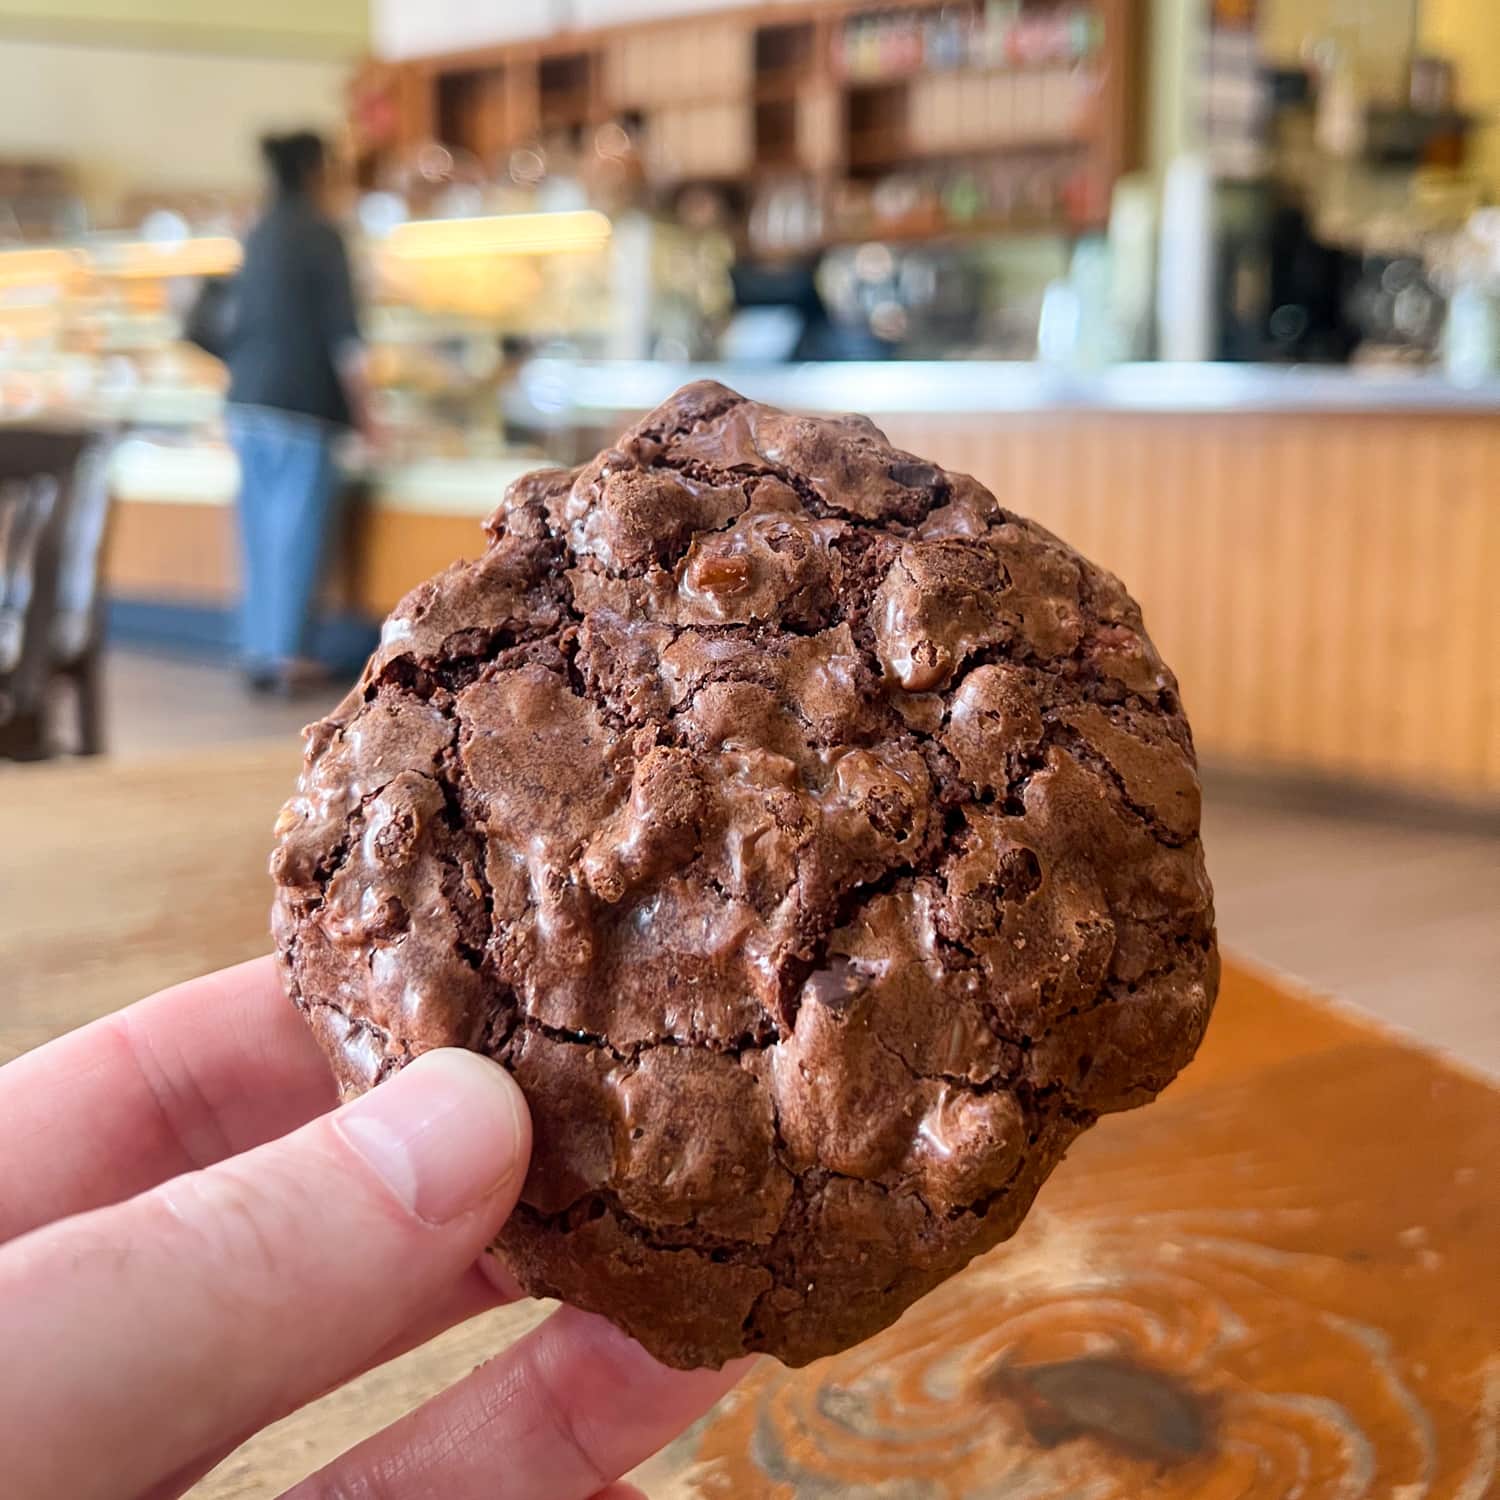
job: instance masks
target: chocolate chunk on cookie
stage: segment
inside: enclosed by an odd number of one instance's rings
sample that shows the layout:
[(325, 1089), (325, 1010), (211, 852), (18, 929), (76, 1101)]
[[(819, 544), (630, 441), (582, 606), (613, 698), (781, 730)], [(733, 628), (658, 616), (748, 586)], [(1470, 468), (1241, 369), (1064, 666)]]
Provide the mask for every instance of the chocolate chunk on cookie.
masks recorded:
[(309, 736), (303, 777), (277, 828), (275, 933), (287, 984), (352, 1095), (432, 1046), (482, 1049), (515, 1073), (534, 1111), (536, 1152), (520, 1206), (495, 1247), (525, 1288), (604, 1313), (667, 1362), (692, 1367), (759, 1350), (799, 1364), (869, 1336), (1016, 1226), (1072, 1140), (1101, 1114), (1146, 1103), (1192, 1058), (1213, 1007), (1218, 965), (1192, 743), (1174, 683), (1119, 582), (965, 477), (894, 449), (868, 420), (792, 417), (707, 382), (685, 388), (587, 466), (522, 479), (488, 523), (489, 549), (414, 590), (393, 613), (359, 685)]

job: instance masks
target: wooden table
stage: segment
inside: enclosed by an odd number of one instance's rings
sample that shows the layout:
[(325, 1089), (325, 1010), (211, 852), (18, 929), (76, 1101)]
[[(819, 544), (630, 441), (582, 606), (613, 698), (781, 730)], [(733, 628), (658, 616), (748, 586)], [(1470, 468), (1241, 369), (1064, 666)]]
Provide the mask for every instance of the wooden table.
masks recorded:
[[(653, 1497), (803, 1497), (899, 1500), (1198, 1497), (1202, 1500), (1485, 1500), (1500, 1492), (1500, 1094), (1481, 1080), (1346, 1013), (1233, 963), (1201, 1059), (1156, 1107), (1105, 1122), (1080, 1142), (1016, 1239), (925, 1300), (894, 1328), (861, 1348), (797, 1373), (764, 1364), (725, 1404), (637, 1476)], [(24, 768), (0, 771), (0, 1059), (171, 980), (262, 951), (269, 888), (263, 871), (271, 821), (296, 768), (295, 746), (273, 745), (150, 765)], [(482, 1318), (262, 1434), (199, 1486), (209, 1500), (266, 1496), (464, 1372), (546, 1312), (530, 1305)]]

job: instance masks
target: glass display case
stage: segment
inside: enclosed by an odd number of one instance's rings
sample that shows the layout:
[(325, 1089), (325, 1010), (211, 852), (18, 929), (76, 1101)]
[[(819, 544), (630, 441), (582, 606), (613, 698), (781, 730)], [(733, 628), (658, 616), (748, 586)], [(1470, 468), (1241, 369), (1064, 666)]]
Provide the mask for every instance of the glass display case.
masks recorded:
[[(414, 219), (373, 193), (360, 202), (359, 222), (347, 237), (361, 296), (377, 415), (384, 436), (380, 465), (501, 456), (519, 447), (534, 452), (535, 402), (508, 400), (522, 361), (544, 354), (562, 358), (643, 357), (699, 358), (709, 355), (731, 304), (731, 248), (724, 236), (626, 211), (614, 219), (587, 207)], [(184, 324), (206, 278), (232, 276), (240, 261), (239, 243), (230, 235), (189, 233), (158, 236), (91, 236), (60, 244), (0, 249), (0, 420), (28, 420), (63, 414), (149, 432), (155, 442), (180, 445), (218, 444), (226, 377), (222, 365), (184, 339)]]

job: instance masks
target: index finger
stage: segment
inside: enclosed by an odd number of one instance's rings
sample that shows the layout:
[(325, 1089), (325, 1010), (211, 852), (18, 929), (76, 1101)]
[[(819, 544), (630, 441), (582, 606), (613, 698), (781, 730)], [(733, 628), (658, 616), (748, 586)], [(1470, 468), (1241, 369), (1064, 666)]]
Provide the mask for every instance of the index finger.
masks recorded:
[(272, 959), (266, 957), (173, 987), (34, 1050), (0, 1068), (0, 1243), (64, 1216), (118, 1203), (174, 1176), (204, 1167), (290, 1132), (337, 1102), (330, 1071), (307, 1026), (286, 997)]

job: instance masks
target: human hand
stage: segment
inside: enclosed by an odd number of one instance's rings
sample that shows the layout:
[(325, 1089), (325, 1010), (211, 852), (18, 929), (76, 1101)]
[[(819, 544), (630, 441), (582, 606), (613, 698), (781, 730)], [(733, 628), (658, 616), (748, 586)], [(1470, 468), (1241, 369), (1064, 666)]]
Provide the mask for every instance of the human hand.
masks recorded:
[[(518, 1199), (530, 1151), (530, 1123), (520, 1091), (497, 1065), (450, 1049), (423, 1056), (369, 1094), (337, 1110), (327, 1066), (266, 958), (174, 988), (75, 1032), (0, 1068), (0, 1486), (9, 1500), (168, 1500), (259, 1429), (354, 1375), (517, 1293), (484, 1250)], [(634, 1493), (613, 1482), (708, 1408), (745, 1367), (688, 1374), (663, 1367), (606, 1321), (564, 1307), (497, 1358), (290, 1491), (297, 1500), (565, 1499)]]

